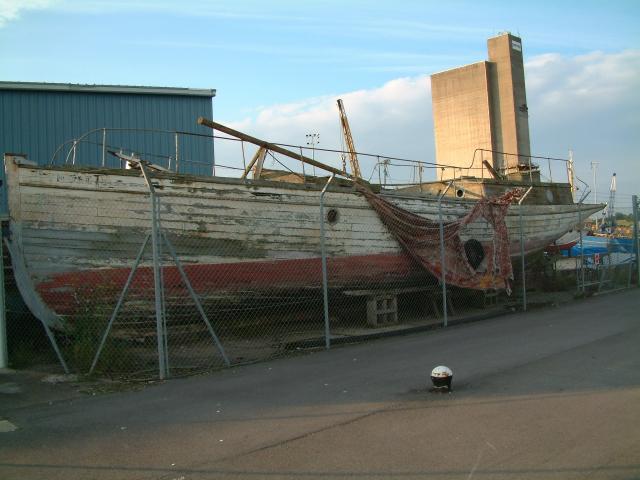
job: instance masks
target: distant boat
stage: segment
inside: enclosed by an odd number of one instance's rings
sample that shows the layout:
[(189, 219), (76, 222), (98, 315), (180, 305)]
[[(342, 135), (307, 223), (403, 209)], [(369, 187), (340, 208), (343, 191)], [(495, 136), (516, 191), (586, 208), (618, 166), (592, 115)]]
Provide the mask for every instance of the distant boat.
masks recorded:
[(583, 235), (582, 239), (582, 243), (578, 243), (569, 250), (569, 256), (589, 255), (607, 253), (621, 253), (632, 254), (634, 253), (633, 242), (632, 238), (587, 235)]
[(545, 247), (545, 252), (553, 254), (556, 254), (570, 250), (573, 247), (579, 242), (580, 236), (579, 231), (571, 230)]

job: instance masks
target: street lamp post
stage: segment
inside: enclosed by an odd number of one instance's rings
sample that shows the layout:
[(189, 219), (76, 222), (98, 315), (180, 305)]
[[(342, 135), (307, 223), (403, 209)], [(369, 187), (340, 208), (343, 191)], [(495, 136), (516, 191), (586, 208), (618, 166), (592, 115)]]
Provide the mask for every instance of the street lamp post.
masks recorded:
[[(319, 134), (317, 133), (306, 134), (307, 141), (306, 144), (311, 146), (312, 150), (312, 158), (315, 162), (315, 146), (320, 143), (319, 142)], [(313, 172), (314, 176), (316, 175), (315, 166), (313, 166)]]

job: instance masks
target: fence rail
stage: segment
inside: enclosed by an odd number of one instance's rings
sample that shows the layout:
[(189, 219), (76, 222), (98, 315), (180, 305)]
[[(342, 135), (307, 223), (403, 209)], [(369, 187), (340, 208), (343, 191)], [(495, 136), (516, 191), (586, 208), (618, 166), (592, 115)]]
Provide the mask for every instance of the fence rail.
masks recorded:
[[(220, 206), (206, 213), (216, 220), (205, 226), (194, 223), (192, 235), (184, 235), (180, 229), (191, 222), (191, 205), (157, 188), (150, 172), (140, 163), (148, 190), (144, 202), (134, 208), (143, 226), (122, 239), (118, 268), (96, 270), (79, 278), (73, 296), (69, 293), (72, 283), (68, 278), (64, 288), (40, 289), (64, 323), (65, 329), (51, 329), (39, 323), (22, 303), (11, 273), (11, 259), (4, 255), (7, 294), (5, 305), (8, 333), (8, 363), (14, 367), (57, 362), (56, 349), (65, 362), (59, 366), (78, 373), (133, 379), (167, 378), (300, 353), (309, 349), (328, 349), (340, 344), (414, 331), (420, 331), (581, 298), (589, 295), (637, 285), (637, 254), (622, 258), (616, 251), (570, 257), (539, 253), (525, 254), (527, 219), (520, 214), (516, 231), (521, 255), (513, 260), (514, 276), (511, 295), (498, 288), (472, 289), (454, 286), (445, 280), (451, 268), (447, 255), (445, 230), (452, 208), (442, 200), (447, 192), (443, 190), (437, 202), (438, 254), (443, 267), (438, 276), (419, 268), (399, 248), (371, 209), (336, 204), (334, 177), (325, 178), (322, 188), (295, 190), (307, 202), (288, 217), (278, 207), (281, 198), (259, 211), (254, 201), (239, 207), (218, 194)], [(70, 249), (84, 241), (81, 230), (66, 236)], [(365, 244), (375, 247), (376, 255), (349, 255)], [(347, 229), (341, 222), (348, 207), (357, 213)], [(285, 234), (289, 243), (265, 241), (270, 236)], [(229, 229), (237, 229), (237, 237), (228, 237)], [(235, 210), (233, 223), (225, 211)]]

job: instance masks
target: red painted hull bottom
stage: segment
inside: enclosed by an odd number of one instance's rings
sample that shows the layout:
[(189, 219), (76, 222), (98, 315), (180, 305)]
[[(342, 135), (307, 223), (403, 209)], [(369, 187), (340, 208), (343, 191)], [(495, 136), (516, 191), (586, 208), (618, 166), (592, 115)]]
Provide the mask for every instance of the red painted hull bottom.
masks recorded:
[(570, 249), (578, 243), (578, 240), (574, 241), (573, 241), (561, 244), (552, 244), (545, 247), (545, 252), (554, 254), (559, 253), (562, 251), (568, 250)]
[[(193, 288), (201, 300), (241, 299), (268, 295), (271, 291), (299, 291), (305, 289), (320, 289), (322, 285), (321, 258), (211, 264), (194, 264), (184, 265), (185, 272)], [(99, 305), (114, 308), (130, 273), (130, 268), (109, 269), (105, 268), (56, 274), (35, 286), (46, 305), (59, 315), (72, 315)], [(426, 281), (433, 278), (405, 254), (379, 255), (373, 255), (329, 258), (327, 262), (329, 288), (333, 289), (350, 288), (361, 288), (368, 285), (400, 285)], [(154, 282), (152, 266), (138, 267), (127, 296), (127, 300), (150, 300), (154, 298)], [(188, 292), (178, 270), (173, 264), (162, 269), (167, 301), (188, 301)]]

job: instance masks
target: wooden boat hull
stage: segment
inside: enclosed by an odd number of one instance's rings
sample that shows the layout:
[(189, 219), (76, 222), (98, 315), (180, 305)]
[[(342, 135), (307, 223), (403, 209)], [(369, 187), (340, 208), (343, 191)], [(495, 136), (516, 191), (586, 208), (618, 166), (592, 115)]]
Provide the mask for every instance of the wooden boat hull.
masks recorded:
[[(83, 168), (39, 167), (25, 164), (17, 157), (6, 156), (10, 225), (9, 247), (21, 292), (32, 311), (49, 323), (60, 325), (60, 315), (69, 315), (79, 308), (79, 298), (91, 291), (92, 298), (104, 297), (104, 303), (114, 305), (143, 242), (151, 227), (150, 195), (140, 172)], [(320, 235), (320, 186), (157, 173), (154, 177), (160, 201), (161, 225), (172, 243), (195, 289), (200, 296), (215, 298), (279, 289), (315, 289), (321, 287)], [(336, 186), (327, 191), (324, 201), (330, 221), (325, 221), (327, 254), (329, 258), (330, 283), (333, 288), (344, 288), (353, 285), (425, 281), (428, 276), (410, 260), (364, 198), (350, 187)], [(525, 253), (540, 250), (602, 206), (579, 206), (571, 205), (511, 205), (506, 220), (510, 236), (510, 251), (514, 256), (520, 253), (520, 226), (522, 222)], [(434, 220), (438, 219), (438, 206), (435, 197), (417, 193), (384, 193), (385, 197), (403, 208)], [(462, 235), (490, 248), (494, 231), (482, 220), (468, 224)], [(473, 201), (446, 199), (441, 203), (444, 221), (462, 217), (473, 207)], [(144, 258), (134, 281), (134, 290), (150, 292), (153, 285), (149, 252)], [(164, 269), (167, 297), (180, 297), (184, 292), (176, 268), (171, 266)]]

